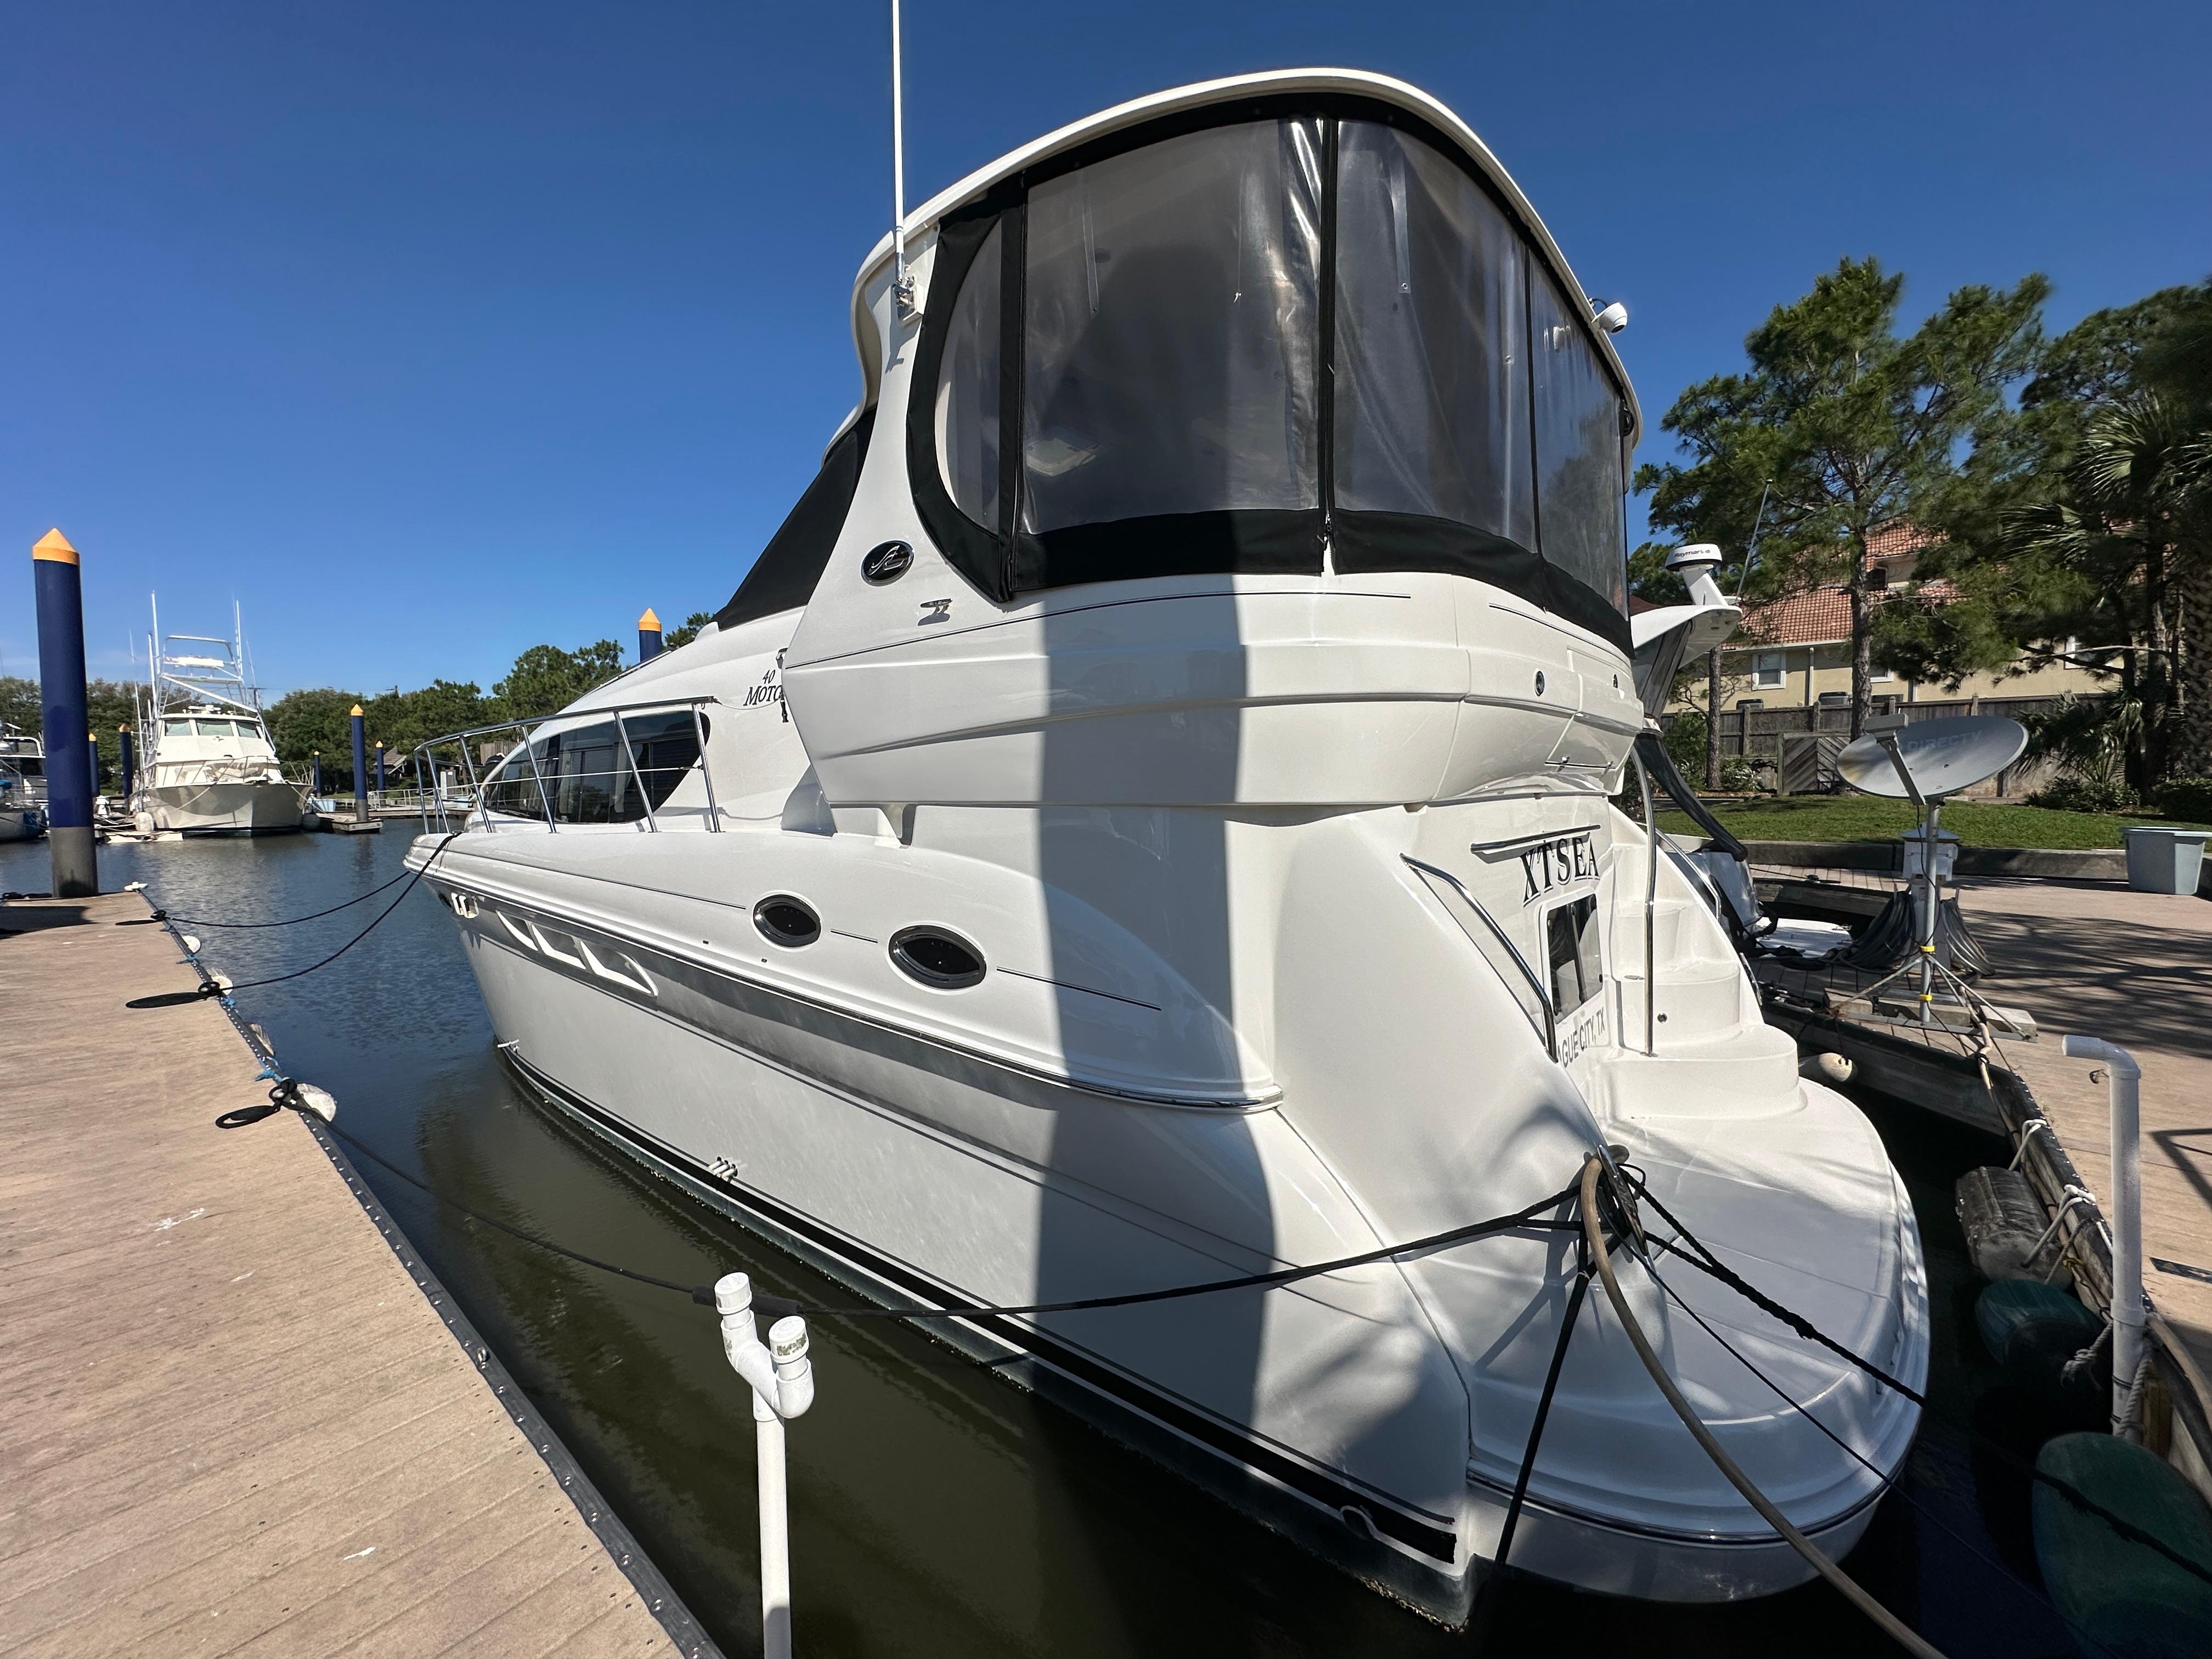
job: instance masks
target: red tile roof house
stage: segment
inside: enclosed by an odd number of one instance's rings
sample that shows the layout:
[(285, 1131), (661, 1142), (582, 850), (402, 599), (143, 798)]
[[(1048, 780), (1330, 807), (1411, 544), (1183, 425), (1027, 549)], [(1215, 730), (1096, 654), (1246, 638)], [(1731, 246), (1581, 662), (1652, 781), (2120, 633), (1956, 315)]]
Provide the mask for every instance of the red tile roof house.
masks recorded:
[[(1741, 631), (1723, 653), (1723, 757), (1779, 760), (1784, 732), (1848, 737), (1850, 684), (1850, 609), (1848, 591), (1840, 585), (1812, 587), (1747, 608)], [(2008, 713), (2045, 705), (2064, 693), (2093, 694), (2104, 688), (2080, 665), (2057, 663), (2003, 677), (1987, 673), (1972, 676), (1954, 692), (1939, 684), (1925, 685), (1875, 670), (1870, 688), (1878, 710), (1909, 705), (1917, 717), (1976, 712)], [(1900, 592), (1911, 581), (1918, 551), (1935, 538), (1909, 524), (1894, 524), (1869, 537), (1869, 553), (1882, 586)], [(1686, 682), (1671, 710), (1705, 708), (1706, 687), (1700, 678)], [(1957, 593), (1951, 583), (1934, 579), (1913, 589), (1916, 598), (1941, 604)], [(2021, 793), (2020, 780), (2003, 779), (1987, 786), (1986, 793)]]

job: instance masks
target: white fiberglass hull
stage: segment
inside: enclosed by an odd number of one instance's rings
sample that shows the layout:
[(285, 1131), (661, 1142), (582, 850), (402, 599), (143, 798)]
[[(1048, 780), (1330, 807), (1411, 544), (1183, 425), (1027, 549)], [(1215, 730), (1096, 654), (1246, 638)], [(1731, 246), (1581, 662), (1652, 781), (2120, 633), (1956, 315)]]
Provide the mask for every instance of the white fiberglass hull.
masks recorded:
[[(1279, 1104), (1162, 1108), (1049, 1081), (678, 954), (647, 929), (605, 929), (441, 862), (431, 882), (451, 896), (501, 1046), (537, 1091), (653, 1167), (882, 1301), (1032, 1303), (1203, 1281), (1339, 1257), (1437, 1229), (1372, 1193), (1362, 1205)], [(1026, 1321), (971, 1320), (935, 1328), (981, 1353), (1027, 1355), (1012, 1371), (1341, 1565), (1449, 1623), (1463, 1620), (1494, 1545), (1574, 1259), (1558, 1235), (1526, 1233), (1472, 1243), (1420, 1265), (1463, 1284), (1425, 1284), (1385, 1263), (1293, 1287)], [(1688, 1443), (1639, 1371), (1626, 1377), (1626, 1341), (1595, 1296), (1587, 1302), (1512, 1555), (1516, 1565), (1583, 1588), (1668, 1601), (1729, 1600), (1779, 1591), (1808, 1577), (1802, 1560), (1743, 1510), (1643, 1499), (1639, 1480), (1662, 1494), (1675, 1473), (1662, 1458), (1640, 1471), (1644, 1442)], [(1873, 1304), (1896, 1302), (1871, 1357), (1911, 1382), (1925, 1375), (1926, 1310), (1911, 1212), (1856, 1109), (1759, 1056), (1784, 1079), (1784, 1108), (1735, 1127), (1742, 1161), (1714, 1157), (1680, 1102), (1716, 1091), (1697, 1060), (1656, 1091), (1636, 1155), (1671, 1206), (1709, 1218), (1714, 1195), (1766, 1186), (1777, 1151), (1796, 1141), (1831, 1172), (1821, 1209), (1766, 1218), (1773, 1235), (1799, 1230), (1811, 1258), (1778, 1235), (1748, 1256), (1700, 1230), (1765, 1287), (1803, 1307), (1826, 1249), (1840, 1249)], [(1726, 1383), (1738, 1454), (1832, 1553), (1856, 1541), (1886, 1486), (1735, 1382), (1694, 1325), (1674, 1321), (1648, 1278), (1639, 1300), (1674, 1357)], [(1915, 1425), (1911, 1409), (1776, 1348), (1772, 1328), (1693, 1274), (1673, 1272), (1669, 1286), (1810, 1401), (1824, 1401), (1878, 1469), (1898, 1466)], [(1455, 1222), (1513, 1210), (1569, 1182), (1577, 1160), (1566, 1151), (1550, 1183), (1530, 1190), (1470, 1171)], [(1471, 1449), (1464, 1375), (1482, 1377)], [(1483, 1328), (1454, 1335), (1455, 1314)]]
[(302, 826), (306, 801), (301, 787), (278, 780), (161, 786), (143, 789), (136, 800), (137, 810), (154, 830), (195, 835), (251, 835), (298, 831)]
[(42, 811), (37, 808), (7, 805), (0, 806), (0, 843), (33, 840), (45, 834), (45, 821)]

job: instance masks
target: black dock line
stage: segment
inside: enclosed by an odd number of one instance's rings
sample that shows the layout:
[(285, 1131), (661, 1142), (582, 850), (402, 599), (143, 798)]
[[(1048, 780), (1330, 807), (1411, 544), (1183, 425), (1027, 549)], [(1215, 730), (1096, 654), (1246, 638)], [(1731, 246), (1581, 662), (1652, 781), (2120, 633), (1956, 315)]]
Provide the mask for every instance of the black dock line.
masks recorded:
[(1581, 1175), (1582, 1223), (1587, 1245), (1616, 1317), (1656, 1386), (1706, 1455), (1759, 1515), (1828, 1583), (1894, 1640), (1921, 1659), (1944, 1659), (1944, 1656), (1846, 1573), (1785, 1516), (1747, 1475), (1692, 1407), (1657, 1357), (1619, 1284), (1607, 1249), (1597, 1204), (1599, 1178), (1604, 1167), (1595, 1155), (1584, 1165)]
[[(451, 841), (463, 832), (456, 829), (441, 839), (420, 867), (407, 875), (407, 886), (358, 933), (325, 957), (305, 968), (263, 979), (227, 985), (211, 977), (203, 981), (200, 993), (203, 996), (226, 998), (238, 990), (265, 987), (299, 978), (330, 965), (362, 940), (394, 911)], [(380, 892), (395, 884), (388, 881), (374, 891)], [(294, 921), (313, 919), (306, 916)]]
[(152, 911), (152, 919), (157, 921), (174, 921), (191, 927), (230, 929), (260, 929), (283, 927), (325, 917), (362, 902), (408, 878), (411, 872), (403, 870), (399, 876), (331, 908), (294, 918), (262, 921), (228, 921), (176, 915), (167, 909), (157, 908)]
[[(1575, 1190), (1569, 1188), (1518, 1211), (1408, 1242), (1316, 1264), (1211, 1281), (1052, 1303), (1016, 1305), (955, 1303), (936, 1307), (823, 1306), (756, 1291), (752, 1306), (775, 1318), (793, 1315), (812, 1319), (891, 1318), (895, 1319), (978, 1318), (1089, 1310), (1136, 1305), (1248, 1288), (1272, 1288), (1407, 1255), (1427, 1253), (1500, 1232), (1517, 1231), (1571, 1231), (1571, 1221), (1537, 1219), (1545, 1212), (1572, 1200)], [(431, 1187), (327, 1121), (323, 1128), (441, 1205), (550, 1254), (638, 1283), (684, 1294), (703, 1306), (716, 1305), (713, 1285), (687, 1285), (601, 1261), (485, 1213)], [(234, 1127), (288, 1109), (313, 1115), (294, 1079), (283, 1076), (270, 1089), (270, 1104), (228, 1115)]]
[(1773, 1299), (1723, 1264), (1631, 1172), (1638, 1193), (1697, 1253), (1666, 1245), (1679, 1259), (1724, 1285), (1803, 1338), (1820, 1346), (1907, 1399), (1921, 1409), (2044, 1486), (2059, 1493), (2075, 1507), (2099, 1518), (2125, 1540), (2148, 1548), (2205, 1583), (2212, 1584), (2212, 1569), (2183, 1554), (2152, 1534), (2102, 1505), (2069, 1482), (2049, 1474), (1982, 1431), (1940, 1410), (1923, 1395), (1819, 1330), (1803, 1317)]

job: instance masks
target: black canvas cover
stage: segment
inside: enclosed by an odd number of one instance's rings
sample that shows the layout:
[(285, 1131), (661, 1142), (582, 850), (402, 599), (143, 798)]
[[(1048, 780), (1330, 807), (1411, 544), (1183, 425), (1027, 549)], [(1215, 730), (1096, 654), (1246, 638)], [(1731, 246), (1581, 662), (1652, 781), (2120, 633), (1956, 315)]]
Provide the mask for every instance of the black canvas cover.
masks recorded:
[(763, 550), (729, 601), (716, 613), (714, 620), (723, 629), (805, 605), (810, 599), (837, 539), (852, 503), (876, 411), (872, 404), (830, 447), (817, 473)]
[(1214, 106), (1121, 131), (1007, 179), (942, 222), (914, 371), (906, 437), (909, 479), (923, 523), (953, 567), (995, 601), (1071, 584), (1216, 573), (1340, 574), (1446, 573), (1488, 581), (1627, 652), (1621, 396), (1589, 325), (1530, 252), (1528, 231), (1449, 140), (1371, 100), (1297, 98)]

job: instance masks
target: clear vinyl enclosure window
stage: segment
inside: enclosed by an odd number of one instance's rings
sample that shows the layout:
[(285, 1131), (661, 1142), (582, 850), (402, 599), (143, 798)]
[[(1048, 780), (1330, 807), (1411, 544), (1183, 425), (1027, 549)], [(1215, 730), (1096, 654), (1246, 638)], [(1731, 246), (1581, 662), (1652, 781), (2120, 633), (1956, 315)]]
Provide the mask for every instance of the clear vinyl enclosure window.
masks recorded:
[(1626, 601), (1621, 398), (1582, 327), (1573, 323), (1553, 279), (1540, 272), (1530, 284), (1535, 447), (1542, 551), (1546, 558), (1624, 610)]
[(1321, 123), (1310, 119), (1253, 123), (1188, 133), (1078, 169), (1035, 187), (1028, 198), (1024, 327), (1023, 528), (1032, 532), (1136, 518), (1233, 510), (1317, 507), (1316, 349), (1320, 261)]
[(941, 230), (937, 279), (958, 284), (927, 306), (918, 366), (930, 392), (909, 406), (917, 505), (957, 567), (994, 596), (1146, 575), (1245, 571), (1443, 571), (1492, 583), (1626, 646), (1622, 392), (1584, 315), (1571, 309), (1525, 230), (1464, 155), (1401, 113), (1296, 114), (1181, 131), (1006, 185)]
[(1468, 173), (1419, 138), (1375, 123), (1345, 121), (1340, 128), (1334, 360), (1335, 501), (1345, 509), (1413, 514), (1467, 524), (1534, 547), (1533, 477), (1530, 467), (1523, 254), (1519, 234)]
[(1000, 527), (1000, 436), (1001, 303), (1004, 228), (994, 226), (984, 241), (960, 293), (945, 340), (937, 391), (935, 416), (937, 453), (946, 487), (955, 505), (971, 520), (994, 533)]

